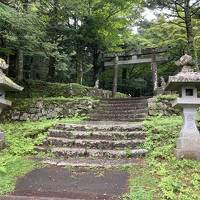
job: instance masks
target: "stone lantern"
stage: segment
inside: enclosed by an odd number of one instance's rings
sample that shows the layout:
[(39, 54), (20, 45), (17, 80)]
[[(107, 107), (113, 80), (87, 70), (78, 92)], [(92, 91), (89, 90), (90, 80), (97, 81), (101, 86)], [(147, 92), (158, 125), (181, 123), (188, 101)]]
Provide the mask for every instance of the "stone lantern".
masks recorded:
[(170, 76), (168, 83), (165, 90), (172, 91), (178, 91), (180, 96), (173, 102), (173, 106), (180, 107), (183, 109), (184, 123), (180, 133), (180, 135), (177, 141), (175, 153), (177, 158), (184, 158), (195, 159), (200, 160), (200, 135), (196, 125), (195, 119), (196, 117), (197, 109), (200, 105), (200, 98), (198, 98), (198, 91), (200, 88), (200, 72), (195, 72), (193, 68), (193, 64), (192, 57), (188, 55), (183, 55), (177, 63), (178, 65), (182, 66), (182, 71), (174, 76)]
[[(5, 107), (10, 106), (11, 106), (12, 102), (8, 100), (5, 99), (5, 92), (8, 91), (22, 91), (23, 89), (24, 88), (20, 86), (15, 83), (3, 73), (3, 69), (4, 70), (8, 68), (8, 66), (4, 60), (0, 58), (0, 114)], [(3, 143), (4, 137), (2, 132), (0, 132), (0, 150), (3, 146)]]

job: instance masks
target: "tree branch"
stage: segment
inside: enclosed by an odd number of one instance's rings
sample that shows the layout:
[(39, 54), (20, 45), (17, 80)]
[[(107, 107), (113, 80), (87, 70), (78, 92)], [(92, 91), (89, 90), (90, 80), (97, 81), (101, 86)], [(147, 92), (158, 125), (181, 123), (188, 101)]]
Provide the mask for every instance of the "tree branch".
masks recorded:
[(185, 20), (184, 17), (182, 17), (178, 15), (170, 14), (166, 14), (167, 17), (170, 17), (179, 18), (183, 20)]
[(184, 8), (184, 6), (176, 0), (175, 1), (175, 5), (177, 5), (181, 7), (183, 10)]
[(184, 17), (181, 16), (178, 9), (179, 4), (178, 6), (177, 1), (175, 1), (175, 10), (177, 14), (178, 17), (184, 20)]
[(199, 8), (197, 8), (191, 12), (191, 16), (197, 15), (195, 14), (200, 10), (200, 6)]
[(198, 0), (190, 6), (190, 8), (194, 7), (200, 3), (200, 0)]
[(182, 22), (178, 23), (178, 22), (169, 21), (167, 22), (175, 25), (176, 25), (180, 27), (185, 28), (185, 26), (180, 24), (185, 24)]

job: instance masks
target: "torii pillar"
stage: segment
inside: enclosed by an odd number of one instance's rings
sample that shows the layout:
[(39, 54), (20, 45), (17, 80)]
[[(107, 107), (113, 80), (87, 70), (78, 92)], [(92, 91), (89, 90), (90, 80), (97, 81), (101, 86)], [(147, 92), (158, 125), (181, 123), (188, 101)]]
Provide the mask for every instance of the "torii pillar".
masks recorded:
[(117, 92), (118, 78), (118, 64), (119, 58), (116, 54), (114, 61), (114, 66), (113, 79), (113, 83), (112, 94), (113, 99), (114, 98)]
[(152, 76), (153, 90), (153, 94), (155, 95), (157, 94), (158, 86), (158, 76), (157, 67), (156, 56), (155, 49), (152, 49), (152, 55), (151, 68)]

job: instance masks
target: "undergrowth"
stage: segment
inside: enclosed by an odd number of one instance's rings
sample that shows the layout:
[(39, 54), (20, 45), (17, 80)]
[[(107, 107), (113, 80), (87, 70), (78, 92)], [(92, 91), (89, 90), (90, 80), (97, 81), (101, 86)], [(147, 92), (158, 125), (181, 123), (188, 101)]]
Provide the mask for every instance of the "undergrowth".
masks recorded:
[(137, 170), (134, 166), (131, 170), (130, 168), (130, 174), (133, 176), (130, 180), (130, 193), (125, 198), (130, 200), (200, 200), (200, 162), (198, 161), (182, 159), (183, 160), (177, 160), (174, 154), (174, 151), (176, 143), (176, 139), (178, 136), (181, 128), (182, 122), (182, 118), (179, 116), (166, 117), (162, 116), (155, 117), (150, 117), (145, 120), (145, 127), (147, 135), (146, 141), (144, 146), (149, 152), (146, 158), (146, 166), (140, 166)]
[(78, 123), (84, 119), (81, 117), (74, 117), (72, 118), (68, 118), (60, 120), (59, 119), (38, 121), (36, 122), (30, 122), (28, 121), (24, 122), (20, 122), (8, 123), (0, 124), (0, 131), (3, 131), (5, 133), (6, 147), (0, 154), (0, 195), (13, 191), (16, 183), (17, 178), (24, 175), (30, 171), (42, 165), (28, 158), (31, 156), (38, 154), (34, 149), (35, 146), (41, 144), (44, 140), (46, 136), (47, 130), (52, 126), (59, 122), (60, 123), (64, 122), (67, 123)]

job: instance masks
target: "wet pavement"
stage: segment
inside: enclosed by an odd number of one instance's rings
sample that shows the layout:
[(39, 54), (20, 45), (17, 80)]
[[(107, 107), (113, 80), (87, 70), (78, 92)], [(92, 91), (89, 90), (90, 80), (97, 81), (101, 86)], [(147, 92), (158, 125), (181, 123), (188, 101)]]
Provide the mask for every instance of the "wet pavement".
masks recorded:
[[(41, 169), (37, 169), (31, 172), (24, 177), (19, 179), (17, 183), (15, 192), (12, 194), (16, 197), (10, 196), (10, 200), (20, 200), (20, 196), (22, 200), (26, 199), (29, 200), (48, 200), (60, 200), (60, 198), (64, 200), (80, 199), (91, 200), (99, 199), (100, 200), (115, 199), (119, 199), (122, 194), (127, 192), (128, 182), (129, 176), (127, 172), (119, 170), (103, 169), (88, 169), (72, 168), (50, 167), (46, 167)], [(0, 197), (1, 200), (8, 200), (9, 196), (7, 197)]]

